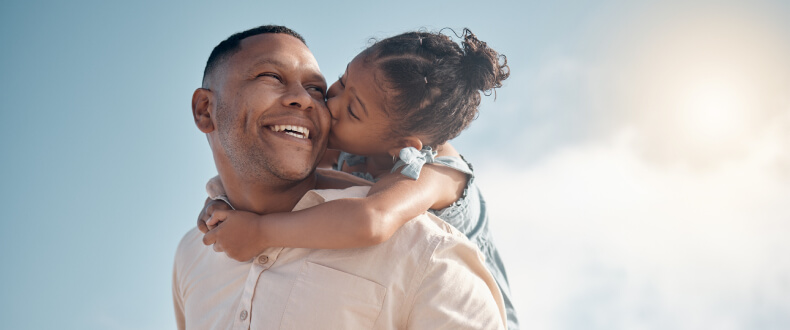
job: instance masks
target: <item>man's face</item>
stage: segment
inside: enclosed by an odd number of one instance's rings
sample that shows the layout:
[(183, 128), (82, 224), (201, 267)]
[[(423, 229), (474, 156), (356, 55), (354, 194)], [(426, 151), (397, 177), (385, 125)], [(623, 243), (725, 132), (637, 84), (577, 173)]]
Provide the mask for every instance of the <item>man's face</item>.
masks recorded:
[(325, 81), (312, 54), (302, 42), (289, 35), (268, 33), (245, 38), (241, 43), (241, 49), (230, 57), (224, 65), (217, 70), (211, 87), (215, 96), (213, 119), (216, 126), (216, 134), (210, 134), (212, 148), (221, 148), (234, 171), (244, 179), (264, 179), (269, 174), (284, 180), (296, 181), (305, 179), (313, 171), (325, 150), (330, 123), (329, 114), (324, 101)]

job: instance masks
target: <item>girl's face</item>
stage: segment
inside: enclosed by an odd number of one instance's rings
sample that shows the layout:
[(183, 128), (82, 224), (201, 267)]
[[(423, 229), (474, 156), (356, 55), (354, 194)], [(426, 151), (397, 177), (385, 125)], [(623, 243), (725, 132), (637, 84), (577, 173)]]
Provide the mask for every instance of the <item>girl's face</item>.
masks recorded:
[(386, 154), (397, 145), (396, 139), (392, 138), (390, 129), (391, 119), (385, 111), (385, 106), (387, 91), (380, 86), (375, 78), (376, 67), (365, 63), (365, 54), (360, 54), (348, 65), (346, 71), (328, 90), (327, 106), (333, 118), (328, 143), (329, 148), (342, 150), (349, 153), (368, 156), (373, 156)]

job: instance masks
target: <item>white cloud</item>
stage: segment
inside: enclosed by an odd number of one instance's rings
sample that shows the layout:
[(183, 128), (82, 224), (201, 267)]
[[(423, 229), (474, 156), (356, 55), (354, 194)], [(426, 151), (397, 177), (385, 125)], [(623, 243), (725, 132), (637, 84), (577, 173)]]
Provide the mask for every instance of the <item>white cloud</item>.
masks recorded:
[(740, 158), (717, 163), (703, 171), (682, 165), (658, 165), (644, 160), (635, 148), (639, 131), (626, 129), (610, 140), (568, 147), (527, 168), (478, 163), (478, 176), (491, 209), (493, 229), (508, 268), (515, 297), (525, 328), (554, 329), (742, 329), (747, 328), (774, 329), (790, 327), (790, 260), (786, 256), (790, 243), (784, 236), (790, 232), (790, 179), (787, 175), (788, 155), (781, 124), (755, 141), (748, 154)]
[[(790, 46), (781, 12), (752, 4), (720, 4), (666, 5), (662, 2), (628, 13), (615, 10), (590, 28), (585, 42), (541, 51), (528, 71), (524, 69), (508, 81), (520, 94), (503, 89), (503, 102), (482, 111), (480, 121), (458, 139), (458, 144), (474, 163), (491, 211), (493, 230), (506, 263), (516, 303), (525, 328), (554, 329), (790, 329), (790, 241), (784, 238), (790, 231), (790, 80)], [(477, 156), (472, 145), (487, 152), (490, 163)]]

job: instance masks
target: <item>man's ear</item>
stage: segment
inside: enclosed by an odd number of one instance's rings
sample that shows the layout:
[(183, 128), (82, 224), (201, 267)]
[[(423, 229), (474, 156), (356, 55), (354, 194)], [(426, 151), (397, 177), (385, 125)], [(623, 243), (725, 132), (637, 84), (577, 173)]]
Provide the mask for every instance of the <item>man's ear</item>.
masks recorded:
[(197, 88), (193, 94), (192, 101), (192, 111), (194, 120), (197, 127), (204, 133), (210, 133), (214, 131), (215, 127), (211, 116), (212, 114), (213, 93), (211, 90), (203, 88)]
[(420, 150), (423, 148), (423, 144), (419, 138), (415, 136), (406, 136), (408, 137), (401, 138), (400, 142), (398, 146), (394, 147), (389, 150), (389, 154), (394, 157), (399, 155), (401, 149), (409, 147), (414, 147), (415, 149)]

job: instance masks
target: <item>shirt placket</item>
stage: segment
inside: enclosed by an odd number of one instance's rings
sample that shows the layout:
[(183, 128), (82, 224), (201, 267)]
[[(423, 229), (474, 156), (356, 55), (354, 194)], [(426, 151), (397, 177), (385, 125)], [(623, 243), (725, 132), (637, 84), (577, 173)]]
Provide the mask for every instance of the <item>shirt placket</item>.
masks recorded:
[(262, 273), (271, 267), (276, 260), (283, 248), (276, 248), (274, 249), (268, 249), (256, 257), (251, 264), (250, 270), (246, 279), (239, 306), (235, 313), (233, 329), (250, 329), (251, 314), (253, 310), (252, 303), (258, 282)]

